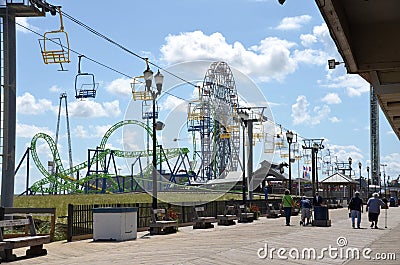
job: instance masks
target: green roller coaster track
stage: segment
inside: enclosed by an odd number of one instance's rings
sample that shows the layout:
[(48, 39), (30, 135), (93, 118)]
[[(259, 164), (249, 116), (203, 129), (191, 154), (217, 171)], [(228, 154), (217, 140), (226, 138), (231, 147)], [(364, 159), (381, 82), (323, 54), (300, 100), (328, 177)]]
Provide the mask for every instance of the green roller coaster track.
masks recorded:
[[(48, 193), (54, 193), (64, 191), (70, 193), (77, 193), (84, 192), (79, 188), (100, 176), (94, 175), (89, 175), (78, 180), (72, 176), (80, 171), (88, 168), (89, 161), (86, 161), (66, 170), (63, 165), (56, 145), (52, 137), (44, 133), (37, 133), (31, 141), (31, 151), (32, 157), (38, 169), (44, 177), (40, 180), (34, 183), (30, 188), (31, 192)], [(126, 125), (137, 125), (141, 127), (152, 137), (152, 129), (142, 122), (135, 120), (123, 120), (113, 125), (105, 134), (102, 139), (98, 149), (101, 150), (98, 155), (91, 158), (90, 164), (96, 163), (97, 161), (102, 162), (106, 156), (112, 153), (117, 157), (126, 158), (131, 158), (151, 156), (153, 155), (153, 151), (126, 151), (106, 149), (105, 146), (110, 136), (119, 128)], [(42, 139), (46, 141), (50, 148), (54, 163), (58, 171), (54, 174), (50, 174), (42, 164), (37, 153), (36, 147), (38, 139)], [(177, 157), (181, 154), (186, 154), (190, 151), (186, 148), (172, 148), (170, 149), (164, 149), (166, 159), (171, 159)], [(152, 165), (148, 165), (143, 171), (143, 173), (140, 179), (142, 180), (150, 179)], [(101, 178), (111, 179), (111, 174), (101, 174)], [(91, 189), (95, 190), (97, 188), (91, 185)], [(157, 164), (162, 162), (161, 160), (157, 160)], [(158, 148), (157, 153), (161, 152)], [(111, 193), (109, 190), (107, 193)]]

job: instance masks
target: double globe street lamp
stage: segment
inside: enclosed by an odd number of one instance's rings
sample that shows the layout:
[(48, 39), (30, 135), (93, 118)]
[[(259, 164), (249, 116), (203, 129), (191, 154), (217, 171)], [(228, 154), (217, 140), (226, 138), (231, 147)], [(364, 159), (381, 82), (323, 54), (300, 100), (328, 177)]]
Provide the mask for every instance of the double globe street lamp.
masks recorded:
[(152, 166), (153, 164), (152, 173), (152, 191), (153, 195), (152, 202), (152, 208), (157, 210), (157, 160), (156, 147), (157, 149), (156, 132), (158, 130), (162, 130), (165, 125), (161, 122), (156, 122), (156, 115), (158, 119), (158, 114), (156, 111), (156, 100), (159, 95), (161, 95), (162, 88), (164, 77), (159, 70), (154, 77), (154, 81), (156, 85), (156, 91), (152, 86), (153, 76), (153, 72), (147, 64), (147, 69), (143, 73), (144, 78), (145, 82), (146, 91), (150, 93), (153, 102), (152, 111), (152, 142), (153, 146), (152, 157)]

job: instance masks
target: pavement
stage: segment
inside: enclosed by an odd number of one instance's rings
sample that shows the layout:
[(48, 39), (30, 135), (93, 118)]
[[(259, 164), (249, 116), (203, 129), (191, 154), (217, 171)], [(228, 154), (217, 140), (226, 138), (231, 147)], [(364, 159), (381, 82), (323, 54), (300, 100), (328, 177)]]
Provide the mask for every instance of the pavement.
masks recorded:
[[(49, 254), (45, 256), (14, 261), (12, 264), (104, 264), (207, 264), (335, 264), (355, 265), (364, 264), (400, 264), (400, 207), (387, 209), (387, 228), (385, 228), (385, 210), (382, 210), (378, 225), (380, 229), (370, 229), (366, 212), (362, 214), (361, 229), (352, 229), (347, 209), (340, 209), (328, 210), (332, 223), (331, 227), (316, 227), (308, 226), (304, 227), (299, 225), (300, 216), (291, 217), (291, 226), (285, 226), (285, 218), (269, 219), (262, 217), (252, 223), (239, 223), (233, 226), (218, 226), (205, 230), (194, 230), (190, 227), (180, 227), (176, 234), (150, 236), (147, 232), (139, 232), (136, 240), (120, 242), (95, 242), (91, 240), (84, 240), (69, 243), (65, 242), (56, 242), (44, 245)], [(18, 249), (13, 252), (19, 255), (24, 255), (24, 249)]]

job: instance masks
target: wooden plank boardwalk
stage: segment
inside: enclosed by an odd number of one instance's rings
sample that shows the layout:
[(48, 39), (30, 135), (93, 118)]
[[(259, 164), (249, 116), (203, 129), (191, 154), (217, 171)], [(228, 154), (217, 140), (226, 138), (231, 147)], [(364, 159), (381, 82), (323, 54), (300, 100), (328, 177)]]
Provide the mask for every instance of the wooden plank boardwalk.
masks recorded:
[[(202, 264), (323, 264), (346, 264), (350, 265), (367, 264), (400, 264), (400, 207), (388, 209), (387, 222), (388, 228), (384, 230), (385, 210), (381, 214), (379, 223), (380, 229), (370, 229), (365, 211), (362, 216), (362, 229), (352, 229), (350, 220), (346, 209), (337, 209), (329, 211), (332, 227), (303, 227), (299, 225), (300, 216), (292, 217), (292, 226), (286, 227), (284, 218), (270, 219), (263, 217), (252, 223), (241, 223), (228, 227), (215, 225), (215, 228), (204, 230), (195, 230), (191, 227), (180, 227), (176, 234), (150, 236), (147, 232), (139, 232), (137, 240), (121, 242), (95, 242), (88, 240), (69, 243), (63, 242), (57, 242), (45, 245), (48, 251), (48, 256), (40, 257), (13, 262), (13, 264), (109, 264)], [(360, 259), (330, 258), (327, 252), (322, 259), (294, 259), (286, 252), (287, 259), (280, 259), (276, 251), (273, 257), (260, 258), (257, 253), (260, 248), (264, 248), (265, 244), (274, 249), (284, 248), (288, 251), (292, 248), (297, 248), (300, 252), (307, 248), (315, 248), (319, 256), (322, 249), (330, 247), (345, 250), (349, 248), (362, 248), (369, 247), (372, 251), (371, 256), (379, 252), (392, 252), (396, 254), (396, 260), (390, 261), (365, 260), (362, 256)], [(338, 237), (344, 237), (347, 243), (344, 247), (338, 247)]]

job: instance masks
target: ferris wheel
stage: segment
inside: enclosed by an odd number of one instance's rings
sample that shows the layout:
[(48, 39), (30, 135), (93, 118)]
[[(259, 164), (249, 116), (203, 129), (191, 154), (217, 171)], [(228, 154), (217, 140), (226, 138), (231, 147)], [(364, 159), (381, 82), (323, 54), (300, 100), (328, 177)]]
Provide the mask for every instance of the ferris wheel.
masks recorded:
[(201, 159), (201, 163), (197, 180), (201, 182), (206, 182), (209, 180), (223, 177), (229, 172), (237, 170), (239, 158), (240, 140), (240, 125), (237, 116), (238, 98), (234, 78), (231, 70), (225, 62), (214, 62), (210, 66), (205, 75), (202, 86), (199, 89), (199, 99), (189, 103), (188, 116), (188, 131), (193, 133), (194, 140), (199, 134), (201, 149), (197, 151)]

